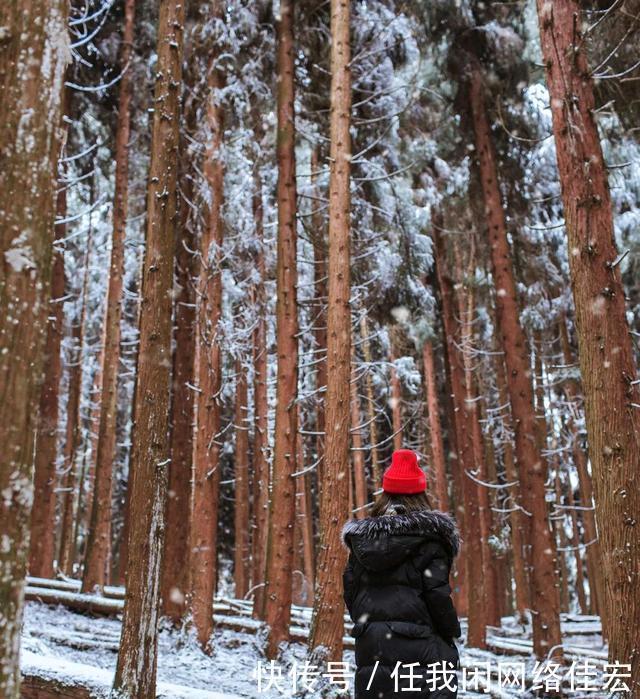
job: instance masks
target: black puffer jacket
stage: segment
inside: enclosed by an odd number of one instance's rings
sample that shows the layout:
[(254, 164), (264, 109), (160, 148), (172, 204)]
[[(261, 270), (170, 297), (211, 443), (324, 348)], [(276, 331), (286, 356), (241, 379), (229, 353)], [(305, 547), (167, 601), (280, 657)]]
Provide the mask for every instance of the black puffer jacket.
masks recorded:
[[(355, 699), (384, 699), (409, 696), (424, 699), (449, 699), (456, 696), (456, 692), (446, 688), (431, 690), (426, 678), (433, 678), (426, 667), (437, 662), (441, 668), (444, 661), (458, 667), (458, 652), (452, 639), (460, 636), (460, 626), (450, 594), (449, 575), (452, 562), (459, 549), (459, 536), (453, 519), (446, 513), (428, 510), (406, 514), (392, 514), (347, 521), (341, 536), (350, 553), (348, 563), (343, 576), (345, 602), (354, 623), (352, 634), (356, 639)], [(398, 675), (414, 675), (413, 688), (420, 687), (422, 691), (407, 691), (411, 684), (409, 679), (399, 679), (397, 693), (392, 673), (398, 662), (405, 667), (398, 666)], [(445, 685), (442, 669), (436, 687)], [(449, 675), (447, 682), (455, 688), (455, 677)], [(406, 666), (412, 663), (420, 663), (411, 669)]]

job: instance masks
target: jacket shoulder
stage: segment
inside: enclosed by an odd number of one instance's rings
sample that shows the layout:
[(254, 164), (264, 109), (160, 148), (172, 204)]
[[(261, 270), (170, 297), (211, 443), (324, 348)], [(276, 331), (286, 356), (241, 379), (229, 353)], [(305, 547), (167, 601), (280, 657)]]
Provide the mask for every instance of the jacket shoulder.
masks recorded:
[(382, 536), (407, 535), (420, 535), (429, 540), (441, 540), (451, 558), (455, 557), (460, 550), (461, 538), (455, 520), (447, 513), (435, 510), (424, 510), (417, 512), (403, 514), (385, 515), (360, 519), (352, 519), (346, 522), (342, 530), (342, 541), (344, 546), (350, 549), (349, 538), (354, 535), (362, 536), (366, 538), (377, 538)]

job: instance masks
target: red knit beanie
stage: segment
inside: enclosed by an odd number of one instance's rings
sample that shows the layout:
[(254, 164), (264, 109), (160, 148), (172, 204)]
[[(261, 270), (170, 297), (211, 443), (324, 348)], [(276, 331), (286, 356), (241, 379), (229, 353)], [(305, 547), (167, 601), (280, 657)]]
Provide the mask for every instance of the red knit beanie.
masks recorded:
[(404, 449), (393, 451), (391, 466), (387, 468), (383, 475), (383, 481), (382, 485), (385, 492), (397, 494), (414, 494), (422, 492), (426, 489), (426, 478), (424, 472), (419, 466), (416, 454), (412, 450)]

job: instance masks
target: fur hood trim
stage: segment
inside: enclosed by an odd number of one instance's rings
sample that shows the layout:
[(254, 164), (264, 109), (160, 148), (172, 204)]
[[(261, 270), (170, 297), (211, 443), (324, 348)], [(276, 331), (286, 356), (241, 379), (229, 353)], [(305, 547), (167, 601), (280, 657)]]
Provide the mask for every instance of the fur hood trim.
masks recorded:
[(367, 538), (374, 538), (386, 535), (435, 535), (441, 538), (450, 547), (453, 558), (457, 555), (460, 549), (461, 538), (454, 519), (447, 513), (435, 510), (426, 510), (422, 511), (402, 514), (391, 514), (359, 519), (351, 519), (344, 524), (342, 531), (342, 544), (349, 549), (347, 538), (352, 535), (361, 535)]

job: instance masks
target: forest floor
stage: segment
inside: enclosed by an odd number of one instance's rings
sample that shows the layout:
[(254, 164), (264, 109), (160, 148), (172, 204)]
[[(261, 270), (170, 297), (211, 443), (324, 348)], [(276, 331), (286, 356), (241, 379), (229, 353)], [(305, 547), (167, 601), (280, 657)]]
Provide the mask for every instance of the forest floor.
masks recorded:
[[(259, 623), (251, 619), (246, 602), (226, 599), (217, 601), (218, 614), (212, 655), (203, 654), (192, 634), (166, 626), (161, 630), (158, 667), (158, 696), (199, 699), (236, 699), (240, 697), (263, 697), (270, 699), (294, 696), (290, 671), (295, 663), (300, 668), (306, 658), (306, 645), (302, 642), (310, 617), (310, 609), (294, 608), (295, 641), (289, 644), (275, 671), (278, 686), (268, 687), (267, 664), (261, 652), (264, 643)], [(121, 604), (121, 589), (111, 588), (104, 613), (97, 616), (69, 609), (68, 605), (87, 597), (72, 591), (49, 590), (31, 585), (27, 588), (27, 599), (23, 636), (22, 666), (25, 677), (56, 681), (68, 686), (78, 684), (90, 689), (89, 697), (107, 697), (116, 663), (121, 621), (117, 607)], [(459, 645), (462, 668), (489, 666), (492, 676), (488, 684), (481, 679), (476, 691), (459, 691), (460, 696), (490, 696), (502, 698), (541, 696), (542, 692), (532, 692), (535, 681), (535, 661), (531, 656), (530, 628), (518, 624), (512, 617), (504, 617), (501, 629), (491, 629), (488, 638), (490, 650), (482, 651)], [(600, 674), (592, 682), (594, 687), (603, 687), (602, 673), (607, 657), (602, 643), (599, 620), (595, 617), (563, 615), (565, 654), (569, 663), (590, 661)], [(499, 667), (523, 665), (527, 689), (499, 687), (498, 676)], [(571, 691), (566, 679), (563, 683), (566, 697), (608, 697), (607, 691)], [(347, 636), (344, 660), (352, 672), (354, 665), (352, 639)], [(262, 686), (258, 686), (257, 671), (262, 663)], [(62, 597), (64, 604), (52, 604), (54, 594)], [(113, 611), (107, 615), (108, 605), (113, 605)]]

